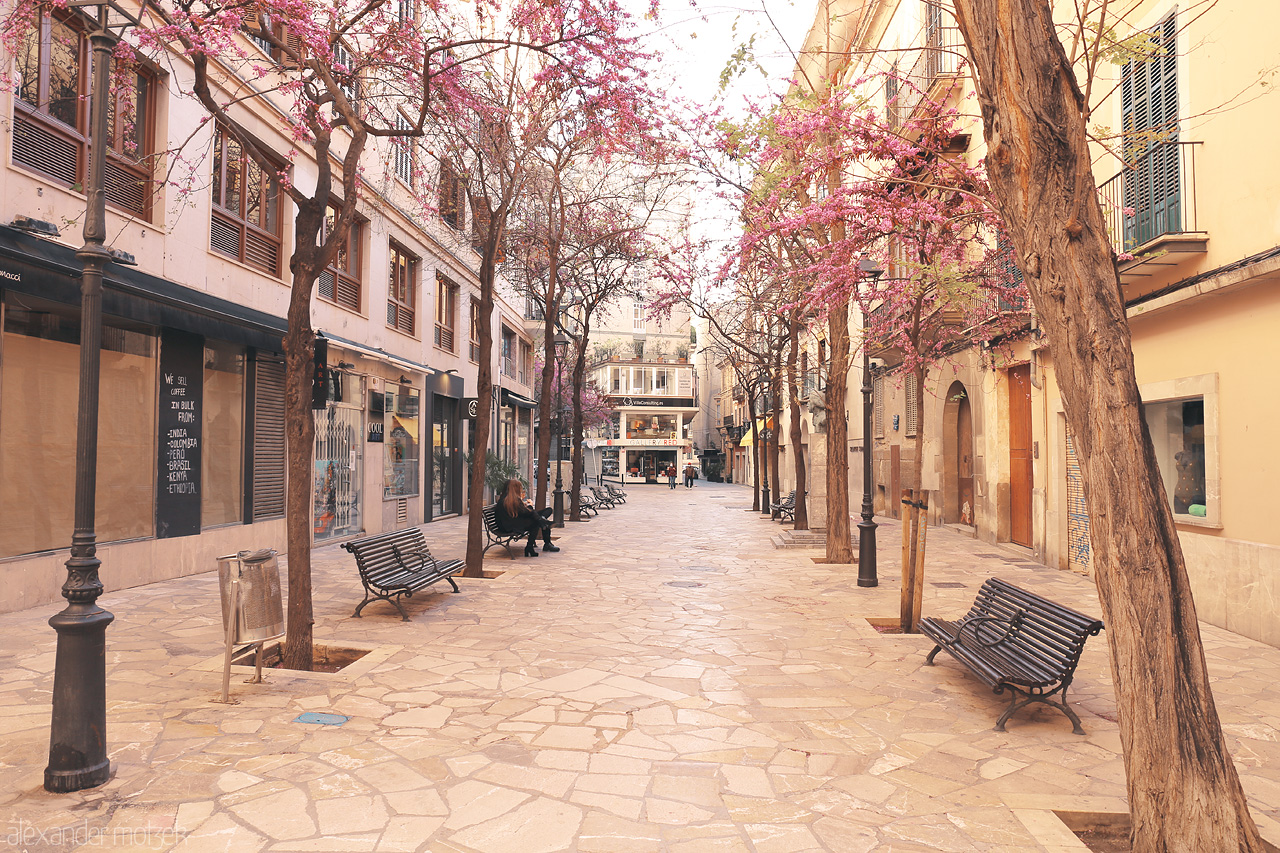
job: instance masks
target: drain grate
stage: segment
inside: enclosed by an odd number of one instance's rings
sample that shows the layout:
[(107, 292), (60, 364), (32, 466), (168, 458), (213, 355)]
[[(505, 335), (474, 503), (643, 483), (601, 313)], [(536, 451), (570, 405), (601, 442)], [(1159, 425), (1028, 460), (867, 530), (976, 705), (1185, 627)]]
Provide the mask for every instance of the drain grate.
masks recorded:
[(690, 581), (668, 581), (663, 584), (670, 587), (685, 588), (697, 588), (704, 587), (705, 583)]
[(337, 714), (310, 712), (306, 712), (295, 718), (294, 722), (331, 726), (340, 726), (349, 720), (349, 717)]
[(931, 585), (938, 588), (946, 588), (953, 589), (964, 588), (965, 584), (957, 582), (932, 582)]

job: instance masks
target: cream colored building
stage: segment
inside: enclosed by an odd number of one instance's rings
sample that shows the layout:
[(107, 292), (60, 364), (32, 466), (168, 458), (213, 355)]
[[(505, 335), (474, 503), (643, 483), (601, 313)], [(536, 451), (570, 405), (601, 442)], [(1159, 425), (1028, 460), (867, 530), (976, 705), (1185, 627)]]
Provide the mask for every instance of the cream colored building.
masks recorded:
[[(105, 278), (97, 517), (101, 579), (109, 590), (213, 569), (216, 556), (248, 548), (284, 548), (284, 461), (282, 336), (289, 290), (294, 211), (269, 174), (259, 169), (178, 90), (189, 91), (191, 67), (174, 55), (163, 65), (141, 66), (135, 136), (112, 132), (108, 162), (108, 243), (135, 255), (137, 267), (111, 263)], [(371, 148), (363, 168), (371, 184), (345, 250), (320, 279), (311, 322), (323, 340), (317, 366), (314, 532), (320, 542), (416, 524), (467, 510), (462, 452), (468, 448), (465, 402), (476, 394), (477, 352), (468, 348), (468, 308), (479, 285), (465, 208), (424, 218), (412, 197), (439, 191), (438, 167), (426, 149)], [(0, 612), (58, 601), (72, 530), (78, 355), (78, 258), (85, 201), (88, 64), (86, 29), (73, 14), (55, 10), (23, 56), (16, 91), (0, 94), (3, 161), (0, 182), (0, 483)], [(516, 361), (529, 345), (517, 312), (502, 304), (494, 315), (495, 449), (516, 455), (528, 436), (529, 370)], [(247, 101), (236, 107), (238, 117), (275, 150), (292, 183), (304, 189), (316, 181), (313, 161), (279, 120), (281, 104)], [(145, 165), (147, 154), (180, 150), (183, 156)], [(33, 235), (33, 223), (51, 223), (61, 234)]]
[[(1280, 119), (1272, 78), (1280, 56), (1268, 36), (1280, 23), (1280, 8), (1262, 0), (1213, 5), (1194, 14), (1166, 0), (1136, 3), (1117, 35), (1145, 32), (1164, 49), (1152, 61), (1104, 66), (1093, 91), (1108, 94), (1094, 104), (1091, 127), (1132, 130), (1128, 168), (1104, 148), (1096, 148), (1095, 179), (1120, 254), (1121, 277), (1133, 334), (1135, 366), (1160, 469), (1173, 507), (1201, 619), (1279, 645), (1280, 620), (1275, 617), (1280, 573), (1280, 532), (1270, 521), (1270, 486), (1280, 458), (1272, 437), (1277, 410), (1271, 376), (1280, 357), (1280, 208), (1280, 172), (1270, 156)], [(886, 374), (876, 380), (874, 429), (876, 512), (891, 514), (923, 428), (924, 479), (933, 518), (985, 540), (1023, 545), (1029, 558), (1066, 570), (1089, 572), (1088, 513), (1066, 430), (1051, 354), (1033, 331), (1016, 342), (957, 353), (926, 380), (924, 411), (909, 411), (900, 381)], [(840, 58), (846, 79), (896, 68), (898, 81), (868, 95), (889, 116), (916, 109), (916, 91), (942, 95), (964, 113), (976, 112), (949, 3), (926, 0), (851, 0), (819, 6), (808, 47), (829, 45)], [(862, 376), (850, 374), (850, 441), (859, 441), (858, 392)], [(982, 131), (972, 116), (966, 158), (983, 156)], [(856, 462), (850, 469), (855, 507), (861, 480)]]

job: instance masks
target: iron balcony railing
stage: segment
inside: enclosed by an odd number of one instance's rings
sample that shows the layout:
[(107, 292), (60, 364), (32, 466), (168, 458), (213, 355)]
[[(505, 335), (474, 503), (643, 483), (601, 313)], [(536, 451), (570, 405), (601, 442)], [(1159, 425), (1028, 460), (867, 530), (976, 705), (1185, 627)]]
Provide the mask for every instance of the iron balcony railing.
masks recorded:
[(907, 53), (907, 61), (911, 63), (906, 71), (897, 71), (897, 64), (886, 80), (885, 91), (887, 120), (891, 128), (900, 128), (914, 113), (939, 80), (957, 75), (966, 50), (961, 32), (955, 24), (954, 16), (948, 3), (929, 0), (925, 5), (924, 44), (912, 60)]
[(1128, 253), (1161, 237), (1199, 232), (1195, 172), (1195, 152), (1201, 141), (1171, 141), (1155, 143), (1131, 164), (1099, 187), (1100, 200), (1109, 233), (1117, 255)]

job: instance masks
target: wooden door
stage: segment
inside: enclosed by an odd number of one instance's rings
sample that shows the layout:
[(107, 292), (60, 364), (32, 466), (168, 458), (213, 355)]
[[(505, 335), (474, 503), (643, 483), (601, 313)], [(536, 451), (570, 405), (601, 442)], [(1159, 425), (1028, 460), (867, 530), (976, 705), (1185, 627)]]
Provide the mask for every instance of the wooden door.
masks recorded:
[(1032, 543), (1032, 490), (1033, 486), (1031, 393), (1030, 368), (1029, 363), (1008, 370), (1009, 394), (1010, 495), (1010, 539), (1014, 543), (1030, 547)]
[(973, 438), (972, 411), (967, 393), (959, 402), (957, 410), (957, 474), (959, 513), (959, 519), (961, 523), (971, 526), (975, 526)]

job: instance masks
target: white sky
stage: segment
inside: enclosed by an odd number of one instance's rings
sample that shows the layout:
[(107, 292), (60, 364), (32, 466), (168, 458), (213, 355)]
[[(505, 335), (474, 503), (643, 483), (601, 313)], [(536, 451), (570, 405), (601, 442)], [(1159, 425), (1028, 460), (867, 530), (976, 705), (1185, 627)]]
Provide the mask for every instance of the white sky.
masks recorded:
[[(690, 108), (701, 112), (719, 105), (732, 117), (744, 116), (746, 102), (779, 97), (787, 90), (795, 65), (795, 54), (800, 48), (816, 13), (816, 0), (742, 0), (738, 5), (711, 0), (660, 0), (659, 21), (643, 20), (647, 0), (623, 0), (635, 18), (635, 28), (645, 49), (661, 54), (662, 59), (652, 71), (654, 86), (694, 105)], [(692, 202), (696, 234), (721, 241), (734, 239), (738, 231), (736, 209), (715, 196), (718, 191), (709, 177), (694, 190)], [(720, 74), (738, 48), (755, 38), (751, 54), (760, 67), (749, 67), (722, 92), (720, 88)]]
[[(674, 79), (673, 93), (705, 105), (723, 100), (735, 112), (743, 98), (784, 92), (795, 64), (793, 50), (797, 52), (814, 17), (816, 6), (813, 0), (745, 0), (737, 4), (680, 0), (661, 0), (659, 22), (639, 21), (636, 29), (646, 34), (645, 42), (665, 55), (666, 61), (660, 75)], [(719, 75), (737, 47), (755, 36), (754, 56), (767, 73), (767, 79), (758, 69), (751, 69), (735, 80), (725, 95), (719, 92)]]

